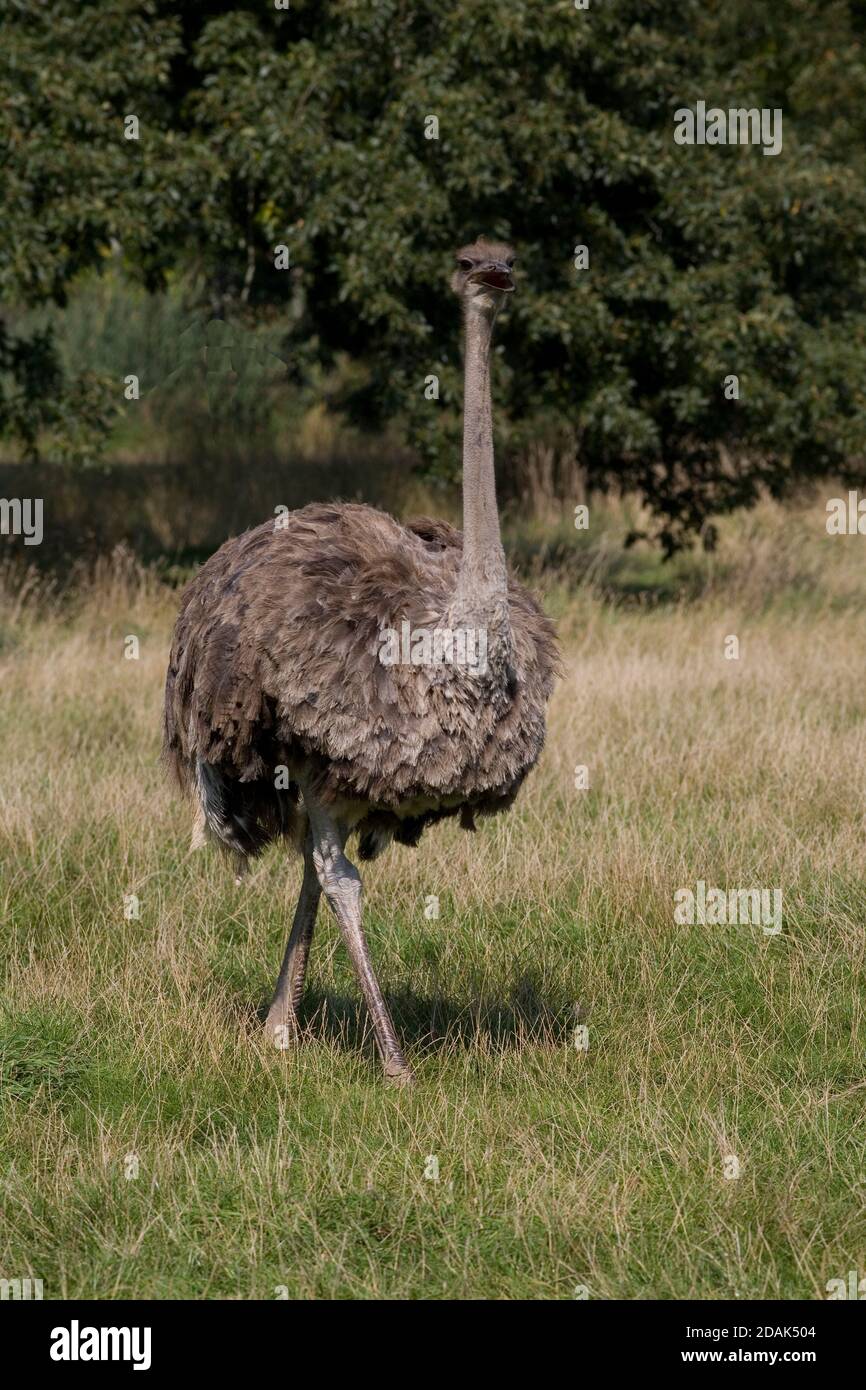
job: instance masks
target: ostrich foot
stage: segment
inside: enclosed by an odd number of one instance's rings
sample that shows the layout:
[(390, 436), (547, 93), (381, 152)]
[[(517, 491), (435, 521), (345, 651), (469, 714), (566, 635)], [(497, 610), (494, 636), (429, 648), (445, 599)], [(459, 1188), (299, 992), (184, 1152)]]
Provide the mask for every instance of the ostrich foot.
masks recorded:
[(404, 1059), (393, 1058), (384, 1065), (384, 1075), (390, 1085), (401, 1087), (410, 1087), (414, 1085), (415, 1081), (414, 1073)]
[(299, 1041), (300, 1033), (297, 1017), (293, 1012), (288, 1012), (284, 1008), (272, 1006), (268, 1014), (264, 1027), (264, 1033), (267, 1040), (277, 1049), (283, 1051), (287, 1050)]

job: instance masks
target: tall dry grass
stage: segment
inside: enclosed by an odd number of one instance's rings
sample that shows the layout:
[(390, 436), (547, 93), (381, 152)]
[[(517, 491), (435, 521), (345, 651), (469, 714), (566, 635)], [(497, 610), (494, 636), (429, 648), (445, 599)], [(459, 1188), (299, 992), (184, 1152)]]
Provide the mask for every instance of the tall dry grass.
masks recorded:
[[(315, 939), (301, 1048), (277, 1055), (262, 1045), (259, 1018), (278, 966), (298, 881), (298, 866), (272, 851), (240, 890), (213, 856), (189, 852), (189, 811), (175, 800), (158, 767), (160, 696), (177, 593), (121, 555), (63, 593), (31, 579), (6, 594), (0, 622), (0, 725), (4, 754), (0, 819), (0, 920), (4, 966), (0, 1043), (7, 1218), (0, 1235), (0, 1275), (43, 1277), (47, 1296), (270, 1297), (283, 1285), (296, 1297), (572, 1297), (578, 1285), (595, 1297), (823, 1297), (827, 1280), (866, 1267), (863, 1014), (866, 716), (863, 670), (866, 585), (860, 538), (827, 538), (819, 502), (786, 511), (769, 504), (724, 524), (719, 550), (663, 566), (651, 551), (620, 552), (632, 505), (596, 510), (589, 540), (562, 533), (576, 551), (551, 570), (529, 522), (511, 541), (561, 624), (568, 669), (551, 705), (548, 748), (514, 811), (471, 836), (445, 825), (413, 853), (392, 850), (365, 875), (371, 945), (419, 1080), (411, 1096), (384, 1089), (338, 932), (323, 913)], [(784, 929), (675, 925), (673, 893), (697, 883), (783, 889)], [(126, 636), (139, 637), (139, 660), (124, 659)], [(576, 767), (587, 767), (589, 789), (576, 789)], [(139, 899), (140, 917), (123, 916), (131, 894)], [(729, 637), (738, 637), (739, 659), (724, 657)]]

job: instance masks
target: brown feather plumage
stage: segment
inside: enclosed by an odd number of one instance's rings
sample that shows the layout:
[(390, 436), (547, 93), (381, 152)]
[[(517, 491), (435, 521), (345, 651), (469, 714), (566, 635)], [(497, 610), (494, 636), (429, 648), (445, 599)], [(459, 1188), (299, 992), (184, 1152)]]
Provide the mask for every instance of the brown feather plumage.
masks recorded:
[(200, 763), (217, 775), (227, 818), (239, 821), (222, 843), (251, 855), (279, 834), (299, 844), (305, 831), (295, 783), (277, 790), (274, 769), (304, 770), (321, 799), (336, 806), (360, 833), (362, 858), (377, 852), (391, 839), (415, 844), (426, 824), (457, 813), (467, 828), (474, 828), (474, 817), (508, 807), (544, 745), (544, 710), (558, 665), (554, 629), (533, 597), (511, 577), (508, 594), (516, 677), (509, 691), (492, 670), (487, 679), (460, 666), (383, 665), (379, 659), (381, 630), (409, 621), (413, 629), (445, 622), (463, 551), (461, 533), (445, 523), (425, 518), (405, 525), (363, 504), (315, 504), (228, 541), (203, 567), (184, 592), (170, 657), (165, 699), (164, 753), (182, 787), (195, 789)]

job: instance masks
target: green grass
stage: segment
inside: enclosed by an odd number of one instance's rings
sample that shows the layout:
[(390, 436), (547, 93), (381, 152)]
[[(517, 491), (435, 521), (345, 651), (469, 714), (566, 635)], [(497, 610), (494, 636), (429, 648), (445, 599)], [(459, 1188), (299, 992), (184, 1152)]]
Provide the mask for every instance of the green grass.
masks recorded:
[[(866, 1270), (866, 1033), (863, 1004), (866, 855), (866, 697), (862, 681), (866, 575), (857, 540), (827, 540), (819, 510), (765, 510), (727, 525), (719, 554), (690, 562), (689, 601), (635, 604), (608, 584), (548, 584), (565, 640), (568, 670), (552, 705), (548, 749), (513, 812), (469, 835), (441, 826), (414, 853), (392, 849), (365, 874), (368, 937), (418, 1084), (399, 1092), (382, 1083), (355, 981), (332, 919), (320, 913), (297, 1051), (278, 1053), (264, 1044), (260, 1026), (285, 942), (299, 866), (272, 851), (241, 889), (212, 854), (188, 852), (190, 812), (174, 799), (157, 765), (160, 689), (176, 597), (151, 580), (107, 576), (69, 605), (8, 605), (0, 694), (4, 794), (0, 811), (0, 941), (5, 965), (0, 1027), (3, 1203), (0, 1275), (42, 1278), (46, 1297), (302, 1298), (569, 1299), (584, 1285), (592, 1298), (824, 1298), (827, 1280)], [(784, 931), (674, 925), (673, 892), (700, 879), (723, 886), (783, 887)], [(123, 636), (141, 635), (141, 661), (123, 660)], [(723, 660), (724, 637), (740, 635), (741, 660)], [(574, 765), (590, 767), (590, 790), (574, 790)], [(140, 918), (124, 918), (124, 894), (139, 896)], [(574, 1046), (578, 1024), (588, 1027), (588, 1052)], [(429, 894), (439, 896), (439, 918), (424, 916)]]

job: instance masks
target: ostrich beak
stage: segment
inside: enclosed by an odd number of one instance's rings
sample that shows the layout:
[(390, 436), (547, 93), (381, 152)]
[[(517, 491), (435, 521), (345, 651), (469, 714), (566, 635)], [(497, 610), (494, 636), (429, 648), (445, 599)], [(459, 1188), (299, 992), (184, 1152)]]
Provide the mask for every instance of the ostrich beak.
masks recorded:
[(514, 287), (511, 269), (505, 263), (496, 263), (481, 269), (474, 274), (472, 278), (474, 282), (505, 293), (513, 293)]

